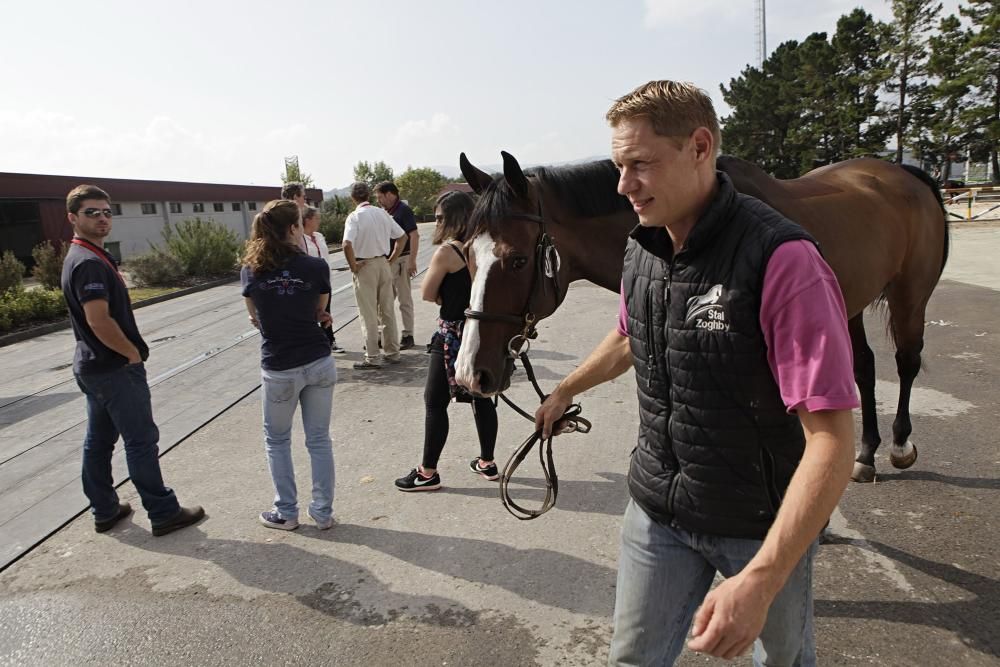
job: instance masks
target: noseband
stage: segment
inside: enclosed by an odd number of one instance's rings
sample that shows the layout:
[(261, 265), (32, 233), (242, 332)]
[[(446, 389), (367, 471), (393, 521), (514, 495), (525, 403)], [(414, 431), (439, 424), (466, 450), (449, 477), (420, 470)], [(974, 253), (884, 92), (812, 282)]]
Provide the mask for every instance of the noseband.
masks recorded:
[[(500, 479), (500, 494), (503, 505), (512, 515), (521, 520), (530, 520), (542, 515), (554, 506), (558, 495), (558, 480), (552, 453), (552, 435), (543, 439), (542, 429), (538, 429), (515, 450), (504, 467)], [(537, 337), (535, 307), (537, 290), (543, 298), (547, 293), (547, 285), (551, 280), (556, 300), (560, 293), (559, 273), (561, 261), (553, 240), (548, 234), (540, 200), (537, 215), (515, 213), (508, 217), (535, 222), (541, 227), (535, 248), (535, 270), (526, 304), (520, 315), (497, 314), (469, 309), (464, 313), (468, 319), (516, 324), (523, 329), (508, 341), (507, 352), (511, 360), (520, 360), (533, 387), (543, 404), (547, 397), (539, 386), (529, 359), (530, 341)], [(544, 439), (546, 445), (538, 449), (539, 459), (546, 485), (546, 493), (540, 509), (535, 510), (521, 507), (509, 495), (509, 484), (514, 472), (535, 445)], [(580, 416), (580, 404), (572, 404), (555, 424), (560, 427), (556, 432), (590, 432), (591, 423)], [(498, 397), (524, 418), (535, 424), (535, 418), (501, 393)]]

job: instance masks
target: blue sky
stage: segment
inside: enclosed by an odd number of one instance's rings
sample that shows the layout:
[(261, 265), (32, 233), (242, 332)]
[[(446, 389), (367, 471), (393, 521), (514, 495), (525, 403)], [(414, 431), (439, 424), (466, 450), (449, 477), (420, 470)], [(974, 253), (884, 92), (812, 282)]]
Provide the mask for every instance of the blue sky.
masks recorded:
[[(170, 2), (37, 0), (4, 4), (4, 38), (0, 44), (0, 171), (258, 184), (278, 184), (285, 156), (298, 155), (304, 170), (324, 189), (347, 185), (357, 160), (385, 160), (399, 173), (408, 166), (456, 165), (460, 150), (478, 164), (498, 163), (500, 150), (511, 151), (523, 164), (550, 163), (608, 154), (610, 134), (602, 117), (613, 99), (651, 78), (689, 79), (709, 91), (724, 115), (719, 88), (754, 59), (753, 0), (564, 0), (319, 2), (177, 0)], [(886, 20), (890, 5), (882, 0), (767, 0), (768, 46), (834, 28), (837, 18), (857, 5)], [(946, 0), (944, 12), (955, 11), (959, 0)]]

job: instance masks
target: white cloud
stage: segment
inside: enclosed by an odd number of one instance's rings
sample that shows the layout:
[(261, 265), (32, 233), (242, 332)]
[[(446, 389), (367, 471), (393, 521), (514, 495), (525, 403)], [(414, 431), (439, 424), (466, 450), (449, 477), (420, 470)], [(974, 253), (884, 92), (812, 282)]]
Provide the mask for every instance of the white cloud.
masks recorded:
[(645, 11), (643, 21), (645, 27), (651, 29), (663, 26), (677, 26), (679, 21), (705, 16), (716, 16), (722, 13), (728, 13), (734, 6), (733, 0), (644, 0)]
[(263, 130), (259, 136), (219, 135), (191, 129), (164, 115), (153, 117), (143, 124), (132, 127), (116, 128), (86, 122), (74, 116), (59, 112), (0, 110), (0, 143), (4, 148), (0, 160), (0, 171), (90, 176), (218, 182), (277, 184), (288, 146), (300, 145), (309, 136), (309, 128), (300, 124)]
[(396, 129), (391, 142), (391, 147), (402, 148), (429, 139), (434, 139), (453, 134), (460, 130), (455, 125), (449, 115), (442, 112), (436, 112), (428, 119), (409, 120)]
[(450, 115), (439, 111), (427, 118), (408, 120), (395, 129), (382, 151), (385, 160), (391, 165), (397, 173), (401, 173), (407, 166), (422, 166), (439, 163), (450, 163), (455, 161), (455, 152), (451, 147), (460, 142), (462, 128), (455, 123)]

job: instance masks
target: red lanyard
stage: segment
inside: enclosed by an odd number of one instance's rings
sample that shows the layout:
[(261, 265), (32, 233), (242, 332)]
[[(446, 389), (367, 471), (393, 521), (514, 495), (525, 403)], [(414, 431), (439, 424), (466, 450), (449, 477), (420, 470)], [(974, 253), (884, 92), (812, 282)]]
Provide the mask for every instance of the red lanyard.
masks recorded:
[(310, 233), (309, 238), (313, 243), (313, 244), (316, 248), (317, 252), (317, 257), (322, 257), (322, 255), (318, 242), (317, 242), (312, 234), (311, 235)]
[(123, 277), (114, 263), (110, 261), (105, 253), (102, 249), (86, 240), (75, 236), (70, 243), (83, 247), (97, 255), (115, 274), (125, 286), (125, 282)]

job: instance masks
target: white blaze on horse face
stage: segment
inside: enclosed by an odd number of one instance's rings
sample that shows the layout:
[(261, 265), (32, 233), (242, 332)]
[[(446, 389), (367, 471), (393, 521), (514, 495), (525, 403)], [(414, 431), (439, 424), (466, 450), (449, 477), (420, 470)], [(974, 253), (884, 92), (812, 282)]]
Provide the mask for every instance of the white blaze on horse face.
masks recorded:
[[(487, 278), (493, 266), (498, 260), (494, 253), (496, 243), (488, 233), (482, 233), (472, 242), (472, 250), (475, 256), (476, 272), (470, 295), (470, 310), (483, 311)], [(479, 327), (480, 322), (475, 319), (467, 319), (463, 328), (462, 342), (456, 362), (456, 382), (473, 391), (479, 391), (478, 381), (475, 374), (475, 360), (480, 346)]]

